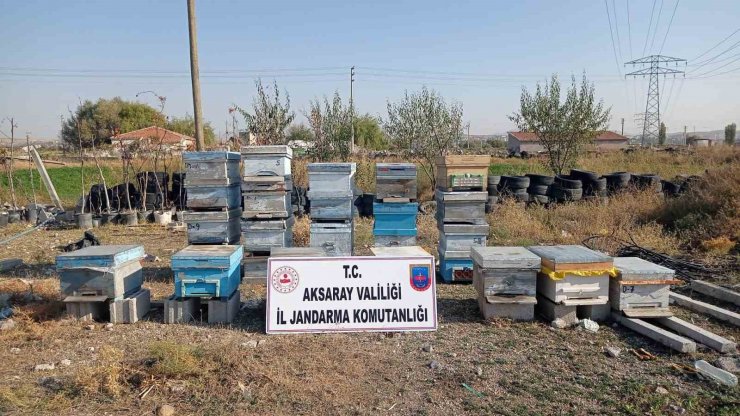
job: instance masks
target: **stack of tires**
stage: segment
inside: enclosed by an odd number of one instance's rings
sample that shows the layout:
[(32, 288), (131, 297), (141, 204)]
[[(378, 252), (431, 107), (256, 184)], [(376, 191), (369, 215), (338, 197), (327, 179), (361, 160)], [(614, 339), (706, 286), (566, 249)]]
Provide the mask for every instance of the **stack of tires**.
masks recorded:
[(580, 180), (582, 185), (582, 198), (592, 200), (600, 200), (605, 202), (605, 198), (607, 198), (607, 180), (605, 177), (601, 177), (595, 172), (576, 169), (572, 169), (571, 172), (570, 177)]
[(169, 194), (169, 201), (171, 201), (177, 210), (182, 210), (186, 207), (187, 193), (184, 184), (186, 173), (184, 172), (173, 172), (172, 177), (172, 188)]
[(88, 212), (90, 212), (98, 214), (106, 210), (106, 192), (108, 195), (108, 200), (112, 203), (112, 194), (111, 190), (106, 188), (103, 184), (96, 184), (92, 186), (88, 195), (87, 206)]
[(631, 180), (631, 174), (627, 172), (615, 172), (602, 176), (606, 179), (607, 193), (609, 196), (617, 194), (629, 188)]
[(507, 176), (501, 175), (498, 187), (500, 197), (513, 199), (518, 202), (529, 202), (529, 195), (527, 192), (530, 182), (530, 178), (526, 176)]
[[(117, 211), (124, 211), (130, 209), (128, 208), (134, 209), (138, 207), (140, 203), (141, 195), (132, 183), (120, 184), (115, 186), (110, 189), (111, 205), (112, 210)], [(129, 201), (126, 200), (128, 193)], [(128, 186), (128, 192), (126, 191)]]
[(550, 202), (550, 188), (553, 184), (555, 178), (551, 176), (535, 174), (529, 174), (525, 175), (529, 178), (529, 184), (527, 191), (530, 203), (547, 204)]
[(662, 185), (660, 176), (650, 173), (644, 174), (633, 174), (631, 177), (631, 185), (640, 190), (649, 190), (658, 193), (662, 193)]
[(168, 190), (169, 176), (166, 172), (142, 172), (136, 175), (136, 176), (140, 191), (142, 195), (143, 208), (148, 211), (159, 209), (162, 209), (166, 202), (165, 193)]
[(559, 202), (564, 202), (580, 200), (582, 198), (583, 190), (581, 181), (566, 175), (556, 175), (553, 182), (549, 190), (549, 195), (552, 200)]
[(488, 198), (485, 207), (485, 212), (489, 213), (493, 211), (494, 207), (498, 202), (499, 195), (498, 186), (500, 182), (501, 176), (493, 175), (488, 176), (487, 188)]

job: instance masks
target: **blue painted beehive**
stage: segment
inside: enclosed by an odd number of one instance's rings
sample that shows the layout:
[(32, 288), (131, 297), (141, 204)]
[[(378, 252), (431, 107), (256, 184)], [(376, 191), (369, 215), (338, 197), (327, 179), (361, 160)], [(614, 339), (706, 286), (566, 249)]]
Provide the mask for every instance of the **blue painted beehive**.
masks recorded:
[(241, 274), (241, 262), (243, 255), (243, 247), (239, 245), (191, 245), (172, 256), (171, 265), (174, 274), (175, 286), (175, 296), (179, 298), (188, 297), (209, 297), (228, 298), (239, 286)]
[(375, 218), (373, 230), (373, 235), (416, 235), (416, 215), (418, 208), (418, 202), (402, 203), (385, 203), (373, 202), (373, 214)]
[(141, 245), (101, 245), (87, 247), (79, 250), (62, 254), (56, 257), (56, 266), (57, 270), (94, 267), (114, 267), (130, 261), (140, 259), (145, 256), (144, 247)]
[(473, 263), (472, 259), (466, 258), (452, 258), (440, 256), (439, 262), (440, 268), (440, 274), (444, 282), (449, 283), (454, 281), (457, 282), (472, 282), (473, 278)]

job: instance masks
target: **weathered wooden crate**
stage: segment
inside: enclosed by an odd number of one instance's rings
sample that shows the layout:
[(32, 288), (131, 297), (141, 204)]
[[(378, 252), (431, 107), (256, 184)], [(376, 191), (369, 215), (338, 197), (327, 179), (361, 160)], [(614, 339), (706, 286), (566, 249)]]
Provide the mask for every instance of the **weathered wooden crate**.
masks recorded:
[[(613, 266), (613, 259), (609, 256), (578, 245), (562, 245), (558, 246), (533, 246), (527, 248), (532, 252), (540, 257), (543, 269), (564, 274), (563, 279), (554, 279), (543, 273), (538, 273), (537, 284), (537, 292), (556, 303), (572, 306), (577, 305), (594, 305), (607, 304), (609, 297), (609, 273)], [(583, 276), (568, 272), (581, 271), (591, 273), (602, 272), (599, 274)]]
[(417, 172), (416, 165), (412, 163), (376, 163), (376, 199), (382, 200), (389, 198), (404, 198), (413, 201), (417, 199)]
[(309, 190), (307, 194), (310, 204), (310, 216), (312, 219), (327, 220), (351, 220), (353, 217), (353, 197)]
[(292, 150), (289, 146), (281, 145), (270, 145), (268, 146), (245, 146), (241, 148), (241, 154), (243, 162), (243, 176), (278, 176), (285, 177), (291, 175), (291, 168)]
[(322, 249), (317, 247), (273, 247), (270, 251), (270, 257), (321, 257), (326, 256), (326, 252)]
[(610, 302), (612, 309), (620, 311), (628, 317), (645, 318), (671, 316), (669, 308), (669, 301), (670, 285), (678, 283), (674, 278), (676, 272), (667, 268), (636, 257), (616, 257), (614, 261), (614, 266), (617, 270), (617, 276), (610, 280)]
[(109, 299), (121, 299), (127, 295), (138, 291), (143, 283), (143, 275), (140, 260), (136, 259), (110, 267), (100, 266), (69, 268), (59, 269), (60, 283), (60, 291), (63, 296), (104, 296)]
[(204, 152), (184, 152), (182, 156), (186, 172), (184, 184), (187, 188), (194, 185), (227, 185), (239, 182), (240, 172), (239, 174), (240, 155), (236, 152), (212, 151)]
[(233, 209), (241, 206), (241, 190), (240, 183), (238, 182), (225, 186), (221, 186), (199, 185), (186, 187), (187, 195), (187, 200), (186, 204), (188, 209), (214, 210), (225, 209)]
[(436, 218), (439, 222), (452, 223), (485, 224), (486, 222), (485, 206), (488, 197), (486, 192), (446, 192), (438, 190), (434, 193), (437, 204)]
[(285, 218), (289, 217), (292, 211), (290, 193), (283, 191), (253, 191), (242, 193), (243, 205), (242, 217), (249, 219), (262, 219)]
[(415, 245), (411, 246), (372, 247), (370, 250), (374, 256), (391, 257), (410, 257), (415, 256), (428, 257), (433, 256), (421, 247)]
[(481, 296), (511, 295), (536, 297), (536, 290), (537, 274), (540, 269), (540, 258), (525, 248), (521, 247), (472, 247), (471, 254), (474, 264), (474, 285)]
[(258, 252), (265, 251), (269, 251), (274, 247), (291, 247), (293, 238), (292, 229), (295, 218), (291, 217), (287, 219), (248, 221), (241, 221), (242, 241), (245, 251), (253, 251)]
[(174, 275), (175, 294), (176, 298), (193, 297), (212, 297), (227, 298), (238, 288), (241, 275), (241, 262), (243, 255), (243, 247), (239, 245), (190, 245), (172, 256), (171, 262)]
[(244, 278), (246, 282), (263, 282), (267, 280), (268, 267), (268, 261), (269, 257), (265, 255), (252, 255), (243, 259), (242, 264), (244, 272)]
[(380, 235), (374, 234), (374, 247), (395, 247), (412, 246), (416, 246), (417, 242), (417, 237), (415, 231), (413, 235)]
[(536, 297), (530, 296), (516, 296), (512, 297), (494, 296), (485, 296), (478, 294), (478, 300), (479, 308), (485, 320), (492, 320), (498, 318), (506, 318), (519, 321), (529, 321), (534, 319), (534, 315), (535, 307), (537, 302)]
[[(331, 194), (335, 196), (353, 196), (354, 190), (354, 178), (356, 167), (356, 163), (308, 163), (309, 191), (318, 195), (323, 194)], [(311, 199), (310, 193), (308, 198)]]
[(439, 238), (439, 243), (440, 251), (468, 251), (474, 247), (485, 247), (487, 243), (487, 237), (490, 227), (486, 224), (443, 224), (437, 224), (440, 231)]
[(241, 183), (241, 188), (243, 193), (250, 192), (281, 191), (289, 192), (292, 188), (292, 181), (281, 176), (250, 176), (248, 177), (243, 177)]
[(373, 202), (374, 225), (373, 226), (374, 234), (379, 235), (375, 232), (382, 230), (392, 231), (395, 230), (416, 230), (416, 220), (418, 209), (418, 203), (414, 202), (404, 203), (385, 203)]
[(339, 223), (330, 222), (322, 223), (312, 222), (310, 225), (310, 246), (323, 249), (327, 254), (327, 256), (351, 256), (353, 249), (353, 222)]
[(55, 262), (57, 270), (72, 268), (89, 267), (113, 267), (135, 260), (139, 260), (145, 256), (144, 247), (141, 245), (101, 245), (88, 247), (78, 250), (58, 255)]
[(240, 222), (241, 208), (237, 208), (226, 211), (187, 211), (183, 213), (184, 221), (187, 226), (188, 244), (235, 244), (239, 242), (241, 229)]
[(447, 155), (436, 158), (436, 181), (438, 189), (451, 191), (461, 189), (485, 189), (487, 185), (488, 170), (490, 163), (490, 156), (486, 155)]

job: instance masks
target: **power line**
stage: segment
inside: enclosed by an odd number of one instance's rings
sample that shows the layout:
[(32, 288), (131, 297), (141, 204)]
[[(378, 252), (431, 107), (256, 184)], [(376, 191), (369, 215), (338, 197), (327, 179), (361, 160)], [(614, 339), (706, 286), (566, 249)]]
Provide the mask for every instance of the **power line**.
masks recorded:
[(662, 43), (658, 54), (660, 55), (661, 54), (668, 36), (674, 17), (680, 0), (676, 0), (672, 14)]
[[(707, 76), (703, 77), (704, 79), (709, 78), (713, 78), (713, 77), (722, 75), (740, 70), (740, 67), (736, 67), (736, 68), (726, 71), (720, 73), (714, 74)], [(691, 79), (700, 79), (695, 77)]]
[[(617, 40), (617, 45), (619, 53), (619, 62), (623, 61), (622, 60), (621, 41), (619, 33), (619, 26), (617, 18), (617, 14), (616, 9), (615, 0), (612, 0), (612, 6), (614, 18), (615, 29)], [(607, 8), (607, 13), (608, 11), (608, 6)]]
[(664, 0), (661, 0), (659, 9), (659, 13), (657, 17), (655, 26), (651, 42), (650, 51), (653, 51), (655, 36), (657, 35), (660, 18), (662, 13), (662, 9), (664, 4)]
[(696, 67), (690, 70), (689, 72), (693, 72), (706, 65), (713, 62), (715, 59), (721, 56), (737, 47), (739, 44), (740, 46), (740, 41), (738, 41), (735, 43), (727, 49), (720, 53), (704, 61), (702, 61), (702, 63)]
[[(39, 72), (90, 73), (145, 73), (168, 74), (189, 74), (189, 71), (171, 70), (145, 69), (79, 69), (57, 68), (23, 67), (0, 67), (0, 70), (23, 71)], [(252, 69), (217, 69), (200, 71), (203, 73), (222, 73), (226, 74), (231, 73), (237, 74), (242, 73), (261, 73), (284, 72), (304, 72), (331, 71), (343, 69), (345, 67), (317, 67), (315, 68), (274, 68)]]
[[(740, 53), (733, 55), (720, 59), (714, 61), (715, 64), (727, 61), (736, 57), (740, 56)], [(697, 63), (699, 64), (687, 65), (690, 67), (701, 64), (702, 63)]]
[(629, 0), (627, 0), (626, 3), (627, 18), (628, 30), (629, 46), (630, 56), (630, 60), (634, 59), (633, 58), (632, 46), (631, 29), (630, 17), (629, 8)]
[(698, 78), (701, 77), (702, 77), (725, 67), (739, 60), (740, 60), (740, 57), (737, 58), (718, 67), (712, 69), (708, 71), (701, 74), (694, 76)]
[[(621, 69), (619, 64), (619, 60), (617, 56), (617, 52), (615, 47), (613, 34), (610, 15), (609, 10), (609, 8), (607, 0), (604, 0), (604, 2), (606, 10), (609, 23), (610, 35), (613, 52), (616, 66), (621, 79)], [(615, 18), (616, 20), (616, 15)]]
[(740, 28), (739, 28), (708, 50), (696, 57), (690, 60), (691, 61), (695, 61), (713, 50), (740, 31)]
[(650, 39), (650, 35), (652, 24), (654, 12), (655, 7), (657, 0), (653, 0), (653, 3), (651, 11), (650, 20), (646, 36), (645, 43), (643, 48), (642, 55), (645, 56), (645, 54), (647, 47), (648, 40)]

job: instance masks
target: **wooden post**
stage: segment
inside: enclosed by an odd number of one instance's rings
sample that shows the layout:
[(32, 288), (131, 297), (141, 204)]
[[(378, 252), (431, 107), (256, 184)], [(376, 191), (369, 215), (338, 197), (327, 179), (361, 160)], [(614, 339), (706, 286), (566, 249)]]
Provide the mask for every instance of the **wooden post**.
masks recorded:
[(34, 146), (29, 146), (29, 153), (33, 160), (36, 167), (54, 205), (59, 209), (62, 210), (64, 209), (53, 184), (39, 155)]

